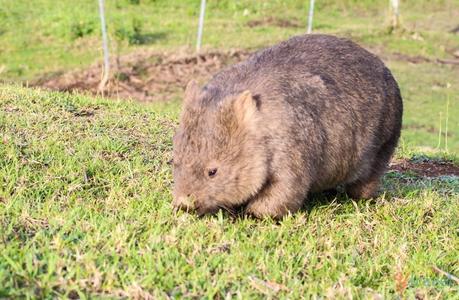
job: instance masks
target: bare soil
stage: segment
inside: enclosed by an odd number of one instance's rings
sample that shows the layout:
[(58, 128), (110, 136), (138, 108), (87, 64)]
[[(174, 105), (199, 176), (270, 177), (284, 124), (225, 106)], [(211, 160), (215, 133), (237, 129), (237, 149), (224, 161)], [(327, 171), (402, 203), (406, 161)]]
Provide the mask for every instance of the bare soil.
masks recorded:
[(211, 51), (198, 54), (177, 53), (171, 54), (147, 51), (139, 52), (117, 58), (112, 64), (116, 68), (102, 94), (99, 88), (102, 75), (102, 64), (95, 64), (87, 69), (61, 74), (48, 75), (32, 83), (32, 85), (62, 91), (87, 91), (93, 94), (101, 94), (110, 98), (131, 98), (142, 101), (170, 100), (180, 95), (189, 80), (193, 79), (203, 83), (225, 66), (243, 60), (249, 56), (249, 52), (241, 50), (231, 50), (227, 51)]
[(449, 161), (441, 161), (427, 160), (421, 161), (399, 160), (394, 160), (390, 165), (389, 170), (395, 171), (403, 173), (408, 172), (412, 172), (419, 176), (428, 177), (436, 177), (450, 175), (455, 176), (459, 176), (459, 166), (455, 165)]
[[(31, 85), (62, 91), (86, 91), (93, 94), (100, 94), (109, 98), (129, 98), (141, 101), (167, 101), (179, 97), (190, 78), (202, 83), (206, 82), (214, 74), (226, 66), (246, 59), (250, 54), (250, 50), (235, 50), (219, 51), (215, 50), (196, 54), (191, 54), (184, 51), (169, 53), (150, 51), (141, 51), (118, 57), (112, 63), (112, 76), (102, 92), (98, 87), (102, 77), (102, 67), (100, 63), (93, 65), (86, 69), (63, 73), (57, 73), (44, 76), (35, 81)], [(414, 63), (431, 63), (450, 64), (459, 66), (459, 60), (434, 60), (419, 56), (410, 56), (398, 53), (388, 53), (380, 49), (369, 49), (374, 53), (386, 60), (396, 60)], [(297, 26), (293, 24), (285, 24), (277, 19), (267, 19), (255, 21), (254, 26), (262, 26), (263, 22), (275, 23), (279, 26)]]
[(271, 17), (267, 17), (265, 18), (256, 20), (252, 20), (247, 22), (246, 25), (251, 28), (255, 27), (268, 26), (272, 26), (286, 28), (299, 28), (304, 27), (307, 25), (300, 22), (302, 21), (300, 21), (296, 19), (283, 19)]

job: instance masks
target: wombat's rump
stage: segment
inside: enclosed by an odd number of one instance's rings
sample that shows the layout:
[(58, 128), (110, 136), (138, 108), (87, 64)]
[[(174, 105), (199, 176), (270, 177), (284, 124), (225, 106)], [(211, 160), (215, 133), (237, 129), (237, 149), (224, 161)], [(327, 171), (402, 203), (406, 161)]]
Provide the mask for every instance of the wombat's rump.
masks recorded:
[(373, 197), (377, 191), (380, 179), (396, 146), (400, 135), (402, 115), (402, 101), (399, 89), (391, 73), (378, 58), (351, 41), (325, 35), (305, 35), (295, 37), (253, 55), (246, 61), (227, 68), (216, 75), (201, 89), (192, 81), (187, 87), (180, 123), (173, 141), (174, 206), (197, 211), (200, 215), (214, 212), (221, 208), (229, 210), (235, 207), (245, 206), (246, 212), (258, 217), (269, 216), (277, 218), (298, 210), (306, 199), (308, 192), (325, 190), (343, 184), (351, 197), (360, 198)]

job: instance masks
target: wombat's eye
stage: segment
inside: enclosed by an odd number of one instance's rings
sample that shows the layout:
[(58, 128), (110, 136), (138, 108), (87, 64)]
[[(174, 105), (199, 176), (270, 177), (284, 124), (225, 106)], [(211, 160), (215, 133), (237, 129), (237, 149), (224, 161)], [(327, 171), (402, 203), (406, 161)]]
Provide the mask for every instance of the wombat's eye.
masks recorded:
[(213, 169), (208, 170), (208, 176), (212, 178), (213, 177), (215, 176), (217, 172), (217, 168), (213, 168)]

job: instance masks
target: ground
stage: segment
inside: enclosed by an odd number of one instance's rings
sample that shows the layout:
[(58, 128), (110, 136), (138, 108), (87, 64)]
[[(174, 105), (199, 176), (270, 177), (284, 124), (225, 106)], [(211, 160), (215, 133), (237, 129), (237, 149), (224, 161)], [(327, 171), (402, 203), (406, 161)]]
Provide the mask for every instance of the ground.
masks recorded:
[(383, 195), (371, 201), (352, 201), (341, 195), (335, 198), (320, 194), (312, 196), (301, 212), (278, 223), (269, 220), (235, 219), (223, 214), (201, 219), (183, 212), (174, 213), (170, 204), (171, 173), (168, 163), (171, 157), (171, 137), (177, 118), (164, 112), (161, 106), (146, 106), (133, 102), (106, 100), (85, 96), (43, 92), (6, 85), (0, 89), (0, 187), (0, 220), (2, 231), (0, 237), (0, 295), (13, 298), (21, 296), (38, 297), (146, 297), (150, 295), (162, 298), (183, 296), (192, 298), (257, 297), (273, 296), (299, 298), (320, 294), (331, 297), (352, 295), (363, 298), (401, 294), (411, 298), (417, 295), (450, 297), (459, 291), (457, 283), (433, 272), (434, 266), (453, 274), (458, 274), (459, 224), (459, 178), (450, 174), (457, 174), (459, 168), (438, 157), (438, 165), (447, 165), (451, 169), (436, 172), (433, 177), (399, 168), (407, 163), (432, 162), (432, 158), (405, 155), (406, 162), (396, 161), (384, 179)]
[[(458, 26), (459, 4), (456, 0), (428, 1), (402, 1), (402, 29), (388, 30), (387, 1), (316, 1), (315, 31), (351, 38), (382, 58), (397, 78), (403, 95), (405, 108), (402, 138), (389, 170), (384, 177), (380, 196), (370, 201), (352, 201), (344, 195), (312, 194), (301, 212), (279, 222), (232, 217), (222, 213), (200, 219), (191, 214), (173, 211), (171, 207), (171, 137), (177, 124), (183, 87), (191, 77), (203, 82), (225, 65), (244, 59), (250, 52), (304, 31), (307, 1), (209, 1), (204, 39), (205, 49), (198, 57), (192, 52), (199, 1), (123, 0), (107, 1), (107, 14), (114, 64), (114, 74), (104, 99), (95, 95), (100, 73), (100, 54), (97, 10), (94, 1), (61, 1), (41, 0), (33, 2), (0, 0), (0, 96), (0, 298), (232, 298), (375, 298), (459, 299), (459, 283), (443, 273), (459, 276), (459, 118), (459, 66), (455, 54), (459, 48), (459, 36), (454, 29)], [(38, 87), (56, 89), (62, 92), (42, 90)]]

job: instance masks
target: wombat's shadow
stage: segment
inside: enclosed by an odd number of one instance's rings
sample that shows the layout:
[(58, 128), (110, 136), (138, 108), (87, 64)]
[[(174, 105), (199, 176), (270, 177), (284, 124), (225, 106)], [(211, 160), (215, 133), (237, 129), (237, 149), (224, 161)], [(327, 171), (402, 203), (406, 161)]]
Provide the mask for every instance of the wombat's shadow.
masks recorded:
[[(434, 191), (442, 195), (446, 195), (454, 193), (459, 193), (459, 176), (450, 176), (426, 177), (418, 176), (408, 173), (403, 173), (388, 171), (383, 177), (378, 197), (366, 200), (352, 199), (345, 192), (344, 187), (339, 186), (335, 189), (314, 193), (309, 193), (300, 212), (311, 213), (315, 208), (329, 205), (333, 203), (345, 204), (354, 201), (368, 201), (375, 204), (374, 200), (384, 194), (386, 199), (397, 198), (402, 198), (411, 196), (415, 193), (421, 193), (426, 190)], [(233, 218), (237, 219), (244, 216), (243, 209), (241, 209), (235, 214), (230, 214)]]
[[(421, 193), (426, 190), (434, 191), (442, 195), (446, 195), (454, 193), (459, 193), (459, 177), (446, 175), (444, 176), (430, 177), (418, 176), (411, 173), (397, 172), (389, 171), (383, 176), (378, 197), (384, 194), (386, 199), (397, 198), (403, 198), (411, 196), (415, 193)], [(328, 205), (332, 203), (339, 203), (343, 204), (353, 201), (361, 201), (358, 199), (356, 200), (349, 197), (345, 192), (343, 187), (340, 186), (335, 189), (317, 193), (310, 193), (305, 201), (301, 211), (310, 213), (315, 208), (321, 206)], [(374, 203), (373, 199), (363, 200), (366, 201), (370, 201), (370, 203)]]

